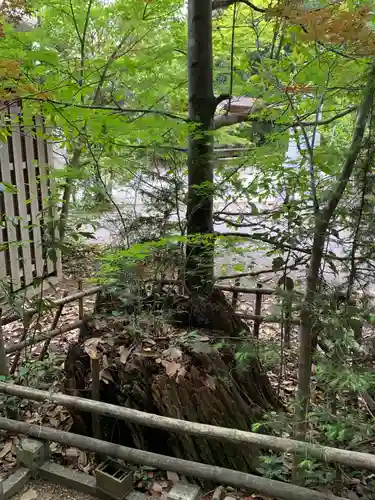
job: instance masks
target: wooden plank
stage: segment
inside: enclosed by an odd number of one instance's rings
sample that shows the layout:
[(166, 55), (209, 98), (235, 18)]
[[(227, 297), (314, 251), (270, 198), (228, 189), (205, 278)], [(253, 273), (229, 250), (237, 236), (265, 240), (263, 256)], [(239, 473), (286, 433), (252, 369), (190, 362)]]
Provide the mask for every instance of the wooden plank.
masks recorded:
[(25, 127), (26, 158), (26, 162), (29, 182), (29, 187), (31, 202), (31, 220), (33, 235), (33, 241), (35, 257), (35, 263), (36, 277), (43, 277), (43, 263), (42, 240), (40, 222), (41, 223), (38, 202), (38, 189), (36, 175), (34, 150), (33, 139), (33, 129), (30, 127)]
[[(13, 195), (11, 193), (4, 191), (3, 193), (4, 199), (4, 203), (7, 217), (6, 224), (7, 235), (8, 237), (11, 274), (10, 279), (12, 286), (15, 290), (21, 287), (18, 247), (13, 243), (17, 242), (17, 236), (16, 229), (12, 222), (8, 220), (8, 218), (13, 219), (14, 217)], [(9, 145), (8, 141), (0, 148), (0, 154), (1, 174), (4, 183), (12, 184), (9, 165)]]
[[(43, 209), (43, 224), (47, 231), (47, 226), (44, 221), (48, 214), (49, 194), (47, 180), (48, 172), (48, 168), (44, 142), (42, 138), (44, 130), (43, 121), (41, 117), (37, 116), (35, 118), (37, 138), (37, 149), (39, 168), (39, 180), (41, 188), (42, 203)], [(52, 274), (54, 271), (54, 264), (51, 259), (47, 258), (47, 268), (48, 274)]]
[[(50, 175), (54, 168), (53, 144), (51, 140), (47, 140), (47, 162)], [(56, 248), (56, 261), (54, 264), (56, 275), (61, 278), (62, 275), (62, 260), (60, 248)], [(55, 203), (51, 204), (51, 209), (50, 216), (56, 221), (55, 232), (55, 239), (58, 240), (60, 236), (57, 221), (57, 208)], [(49, 184), (50, 194), (54, 191), (55, 186), (55, 182), (53, 177), (51, 174), (49, 177)], [(47, 133), (51, 133), (51, 128), (46, 128)]]
[(24, 285), (30, 285), (33, 281), (33, 266), (30, 248), (30, 237), (28, 229), (26, 200), (24, 171), (22, 159), (22, 148), (20, 132), (21, 132), (20, 124), (16, 122), (17, 115), (21, 110), (17, 107), (12, 107), (12, 118), (14, 115), (15, 122), (12, 128), (13, 149), (14, 159), (14, 167), (16, 179), (17, 191), (18, 189), (17, 200), (20, 219), (19, 221), (21, 234), (22, 252), (23, 257)]

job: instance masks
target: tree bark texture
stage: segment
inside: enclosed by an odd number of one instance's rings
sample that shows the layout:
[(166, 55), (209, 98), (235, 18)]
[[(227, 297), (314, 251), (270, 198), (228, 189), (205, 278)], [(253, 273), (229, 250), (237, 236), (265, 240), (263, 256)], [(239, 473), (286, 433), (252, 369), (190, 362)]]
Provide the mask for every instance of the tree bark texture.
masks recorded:
[(186, 251), (186, 282), (189, 289), (194, 291), (205, 289), (211, 290), (213, 282), (214, 246), (213, 235), (213, 167), (212, 160), (213, 144), (212, 131), (215, 108), (215, 100), (213, 92), (212, 31), (212, 0), (189, 0), (188, 11), (188, 72), (189, 94), (189, 118), (190, 124), (188, 162), (187, 234), (188, 240)]

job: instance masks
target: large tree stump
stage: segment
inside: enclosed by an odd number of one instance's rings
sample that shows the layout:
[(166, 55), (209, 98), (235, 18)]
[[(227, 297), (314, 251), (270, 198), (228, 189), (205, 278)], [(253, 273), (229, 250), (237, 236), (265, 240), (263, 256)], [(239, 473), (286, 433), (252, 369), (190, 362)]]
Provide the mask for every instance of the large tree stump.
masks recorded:
[[(103, 328), (103, 320), (97, 320), (88, 325), (87, 336), (103, 338), (97, 346), (102, 363), (101, 397), (103, 401), (169, 417), (232, 428), (251, 431), (253, 423), (257, 422), (264, 412), (281, 406), (257, 358), (252, 356), (244, 366), (239, 366), (236, 357), (235, 348), (228, 343), (224, 349), (218, 350), (214, 345), (220, 338), (219, 330), (224, 330), (226, 336), (250, 334), (247, 326), (235, 314), (221, 292), (215, 292), (210, 298), (173, 297), (173, 318), (177, 325), (186, 327), (181, 333), (186, 333), (186, 328), (203, 326), (206, 339), (200, 339), (198, 330), (194, 342), (179, 342), (178, 331), (175, 336), (134, 341), (126, 330), (130, 318), (111, 320), (107, 319), (107, 329)], [(226, 443), (150, 429), (105, 417), (100, 420), (104, 439), (126, 445), (191, 460), (247, 471), (256, 471), (258, 450), (250, 447), (236, 446)], [(66, 390), (88, 396), (90, 392), (90, 360), (84, 346), (85, 339), (81, 339), (79, 344), (71, 347), (66, 360)], [(74, 414), (75, 431), (91, 434), (91, 417)], [(211, 331), (216, 338), (208, 342), (207, 334)], [(123, 329), (119, 326), (123, 320)]]

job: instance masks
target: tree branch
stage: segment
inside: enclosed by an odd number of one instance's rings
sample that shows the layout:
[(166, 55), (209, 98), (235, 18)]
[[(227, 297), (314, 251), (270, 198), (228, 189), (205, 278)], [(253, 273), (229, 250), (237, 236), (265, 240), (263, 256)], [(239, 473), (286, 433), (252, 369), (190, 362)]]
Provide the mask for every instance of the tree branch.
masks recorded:
[(134, 114), (138, 113), (149, 114), (153, 114), (158, 115), (177, 120), (188, 122), (188, 119), (181, 116), (176, 115), (172, 113), (166, 112), (159, 110), (147, 109), (143, 109), (123, 108), (119, 106), (113, 107), (109, 106), (91, 105), (84, 105), (76, 103), (63, 102), (50, 99), (23, 96), (22, 98), (23, 100), (36, 101), (42, 103), (48, 103), (65, 108), (70, 108), (68, 107), (77, 108), (91, 110), (100, 110), (113, 112), (118, 113), (125, 113)]
[(375, 92), (375, 61), (374, 61), (368, 76), (368, 84), (362, 101), (358, 109), (358, 112), (355, 131), (354, 132), (349, 150), (347, 155), (338, 181), (335, 187), (333, 188), (331, 196), (327, 203), (327, 204), (323, 211), (323, 220), (329, 221), (333, 214), (337, 206), (346, 187), (352, 173), (355, 163), (363, 145), (362, 143), (369, 113), (370, 110), (373, 103)]
[(266, 9), (257, 6), (248, 0), (213, 0), (212, 5), (212, 10), (223, 9), (227, 8), (236, 3), (242, 3), (248, 6), (254, 10), (261, 13), (265, 13)]

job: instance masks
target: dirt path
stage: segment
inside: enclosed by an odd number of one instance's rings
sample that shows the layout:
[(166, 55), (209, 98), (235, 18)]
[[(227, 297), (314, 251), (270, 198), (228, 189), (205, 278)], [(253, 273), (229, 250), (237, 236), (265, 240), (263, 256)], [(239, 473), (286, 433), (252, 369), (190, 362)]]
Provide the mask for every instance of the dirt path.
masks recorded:
[(46, 482), (42, 480), (35, 480), (28, 483), (21, 492), (11, 497), (11, 500), (87, 500), (97, 500), (93, 496), (85, 494), (63, 487)]

